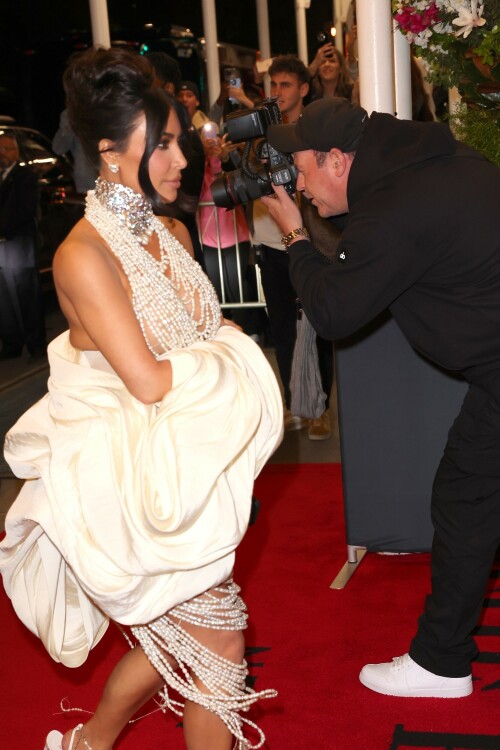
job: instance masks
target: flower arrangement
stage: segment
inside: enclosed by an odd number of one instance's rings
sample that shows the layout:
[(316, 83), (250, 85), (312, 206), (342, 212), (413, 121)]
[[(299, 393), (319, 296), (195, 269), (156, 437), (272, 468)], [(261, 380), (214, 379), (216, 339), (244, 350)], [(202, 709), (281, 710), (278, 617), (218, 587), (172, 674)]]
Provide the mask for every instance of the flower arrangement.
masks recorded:
[(483, 152), (500, 165), (500, 0), (392, 0), (393, 16), (397, 25), (412, 46), (416, 55), (425, 60), (431, 82), (450, 88), (456, 86), (462, 98), (463, 105), (454, 117), (458, 136)]
[(479, 105), (495, 107), (500, 104), (500, 92), (498, 88), (500, 81), (500, 0), (414, 0), (393, 0), (393, 13), (396, 23), (409, 42), (414, 45), (415, 53), (425, 59), (429, 65), (431, 78), (449, 87), (456, 86), (464, 98), (468, 97)]

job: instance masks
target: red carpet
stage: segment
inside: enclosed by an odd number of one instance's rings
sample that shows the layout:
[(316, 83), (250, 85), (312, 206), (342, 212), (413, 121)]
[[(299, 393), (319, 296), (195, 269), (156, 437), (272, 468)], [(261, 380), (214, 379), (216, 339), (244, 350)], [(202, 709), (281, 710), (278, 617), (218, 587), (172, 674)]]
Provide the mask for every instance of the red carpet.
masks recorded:
[[(344, 591), (333, 591), (328, 586), (346, 560), (339, 465), (268, 466), (257, 482), (256, 493), (263, 505), (256, 525), (251, 527), (239, 551), (236, 575), (249, 607), (251, 623), (247, 636), (248, 658), (256, 688), (277, 687), (280, 698), (263, 702), (253, 714), (267, 734), (269, 750), (408, 750), (412, 748), (448, 750), (500, 750), (500, 580), (496, 571), (478, 638), (482, 656), (474, 666), (475, 690), (472, 697), (460, 700), (404, 700), (375, 695), (359, 684), (356, 676), (364, 662), (383, 660), (406, 651), (428, 588), (428, 555), (390, 556), (368, 555)], [(65, 729), (84, 719), (84, 715), (56, 716), (60, 699), (67, 695), (72, 705), (92, 709), (108, 671), (126, 647), (114, 628), (92, 654), (85, 666), (73, 671), (52, 663), (35, 638), (18, 623), (4, 594), (0, 596), (3, 652), (1, 704), (0, 747), (10, 750), (42, 750), (44, 734), (51, 728)], [(175, 750), (184, 746), (175, 716), (157, 713), (131, 726), (115, 750)]]

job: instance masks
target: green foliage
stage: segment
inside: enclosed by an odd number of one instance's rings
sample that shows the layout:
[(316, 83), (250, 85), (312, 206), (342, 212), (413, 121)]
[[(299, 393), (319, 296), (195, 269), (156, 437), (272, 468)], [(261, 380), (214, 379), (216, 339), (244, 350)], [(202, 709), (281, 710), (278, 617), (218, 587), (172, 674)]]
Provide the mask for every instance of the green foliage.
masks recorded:
[(491, 30), (484, 35), (478, 44), (474, 49), (474, 51), (481, 59), (484, 63), (492, 67), (493, 67), (500, 57), (500, 23), (496, 23)]
[(478, 151), (500, 168), (500, 109), (490, 110), (469, 107), (463, 103), (450, 118), (450, 124), (455, 137), (459, 140), (466, 143)]

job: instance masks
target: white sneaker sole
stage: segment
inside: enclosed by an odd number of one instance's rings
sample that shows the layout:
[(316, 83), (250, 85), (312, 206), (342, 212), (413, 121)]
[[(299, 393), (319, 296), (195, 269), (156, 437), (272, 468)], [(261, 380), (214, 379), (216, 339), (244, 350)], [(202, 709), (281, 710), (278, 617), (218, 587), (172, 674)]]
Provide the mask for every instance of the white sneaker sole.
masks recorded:
[(308, 436), (309, 440), (314, 441), (321, 441), (328, 440), (331, 436), (332, 432), (330, 432), (319, 435), (317, 434), (308, 434)]
[(451, 678), (454, 679), (460, 679), (460, 683), (455, 686), (440, 687), (436, 686), (425, 688), (394, 688), (379, 685), (371, 681), (362, 671), (359, 676), (360, 682), (366, 687), (378, 693), (395, 697), (420, 698), (459, 698), (469, 696), (473, 691), (472, 678)]
[(290, 432), (297, 431), (305, 429), (309, 424), (309, 420), (305, 419), (297, 418), (296, 421), (289, 421), (284, 423), (284, 432)]

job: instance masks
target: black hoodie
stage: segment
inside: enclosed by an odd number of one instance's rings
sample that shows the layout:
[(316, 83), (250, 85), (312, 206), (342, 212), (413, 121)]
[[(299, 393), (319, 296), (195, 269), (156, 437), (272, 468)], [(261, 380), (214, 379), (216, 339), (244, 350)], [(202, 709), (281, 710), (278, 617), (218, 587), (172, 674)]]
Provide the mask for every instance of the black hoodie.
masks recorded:
[(351, 167), (347, 189), (349, 212), (335, 261), (330, 264), (306, 241), (294, 243), (289, 249), (291, 279), (308, 317), (320, 335), (328, 339), (339, 339), (354, 333), (388, 307), (410, 343), (436, 363), (468, 375), (469, 368), (500, 366), (500, 171), (476, 152), (456, 141), (444, 125), (399, 120), (387, 114), (373, 113), (370, 119)]

